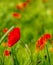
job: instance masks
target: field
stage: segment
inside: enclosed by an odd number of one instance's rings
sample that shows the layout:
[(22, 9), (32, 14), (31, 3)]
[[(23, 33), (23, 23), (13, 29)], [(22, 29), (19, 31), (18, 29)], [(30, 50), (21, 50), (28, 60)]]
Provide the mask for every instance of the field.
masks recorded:
[(53, 65), (53, 0), (0, 0), (0, 65)]

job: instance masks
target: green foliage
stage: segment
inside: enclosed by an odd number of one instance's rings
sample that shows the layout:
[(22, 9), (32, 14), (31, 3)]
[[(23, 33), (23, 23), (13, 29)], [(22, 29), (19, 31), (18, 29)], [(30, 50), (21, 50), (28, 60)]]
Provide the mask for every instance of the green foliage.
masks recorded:
[[(51, 3), (53, 4), (53, 1), (52, 0), (48, 0), (48, 1), (47, 3), (43, 3), (42, 0), (31, 0), (31, 1), (28, 5), (24, 10), (25, 11), (21, 11), (17, 9), (16, 10), (16, 5), (20, 2), (24, 2), (27, 0), (0, 0), (0, 40), (1, 38), (4, 34), (2, 31), (4, 28), (8, 28), (8, 29), (12, 26), (14, 25), (16, 27), (20, 27), (21, 31), (21, 38), (19, 42), (11, 48), (4, 48), (1, 44), (0, 47), (0, 65), (49, 65), (48, 60), (47, 52), (45, 48), (43, 51), (42, 51), (37, 55), (35, 52), (36, 49), (35, 48), (36, 42), (39, 37), (43, 34), (45, 33), (49, 33), (53, 34), (53, 15), (52, 10), (53, 12), (53, 6), (52, 7)], [(21, 14), (22, 15), (21, 19), (19, 19), (12, 17), (12, 13), (15, 13), (13, 12), (17, 12)], [(4, 55), (4, 51), (5, 49), (9, 49), (11, 51), (11, 55), (9, 57), (5, 57)], [(53, 65), (53, 53), (50, 53), (50, 51), (48, 51), (49, 55), (50, 55), (51, 65)], [(7, 37), (2, 41), (3, 42), (7, 42)], [(45, 55), (45, 53), (47, 57), (46, 59), (44, 55)], [(25, 47), (25, 44), (27, 44), (27, 47)], [(49, 45), (48, 48), (50, 47), (50, 44), (47, 45)]]

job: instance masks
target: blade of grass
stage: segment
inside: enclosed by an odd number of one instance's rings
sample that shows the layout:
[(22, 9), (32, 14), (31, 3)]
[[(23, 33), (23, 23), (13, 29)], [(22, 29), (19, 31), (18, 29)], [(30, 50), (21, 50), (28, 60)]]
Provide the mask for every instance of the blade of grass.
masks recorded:
[(46, 47), (48, 58), (49, 65), (51, 65), (49, 53), (47, 45), (46, 46)]
[(7, 35), (14, 27), (13, 25), (1, 38), (0, 41), (0, 45), (3, 40)]

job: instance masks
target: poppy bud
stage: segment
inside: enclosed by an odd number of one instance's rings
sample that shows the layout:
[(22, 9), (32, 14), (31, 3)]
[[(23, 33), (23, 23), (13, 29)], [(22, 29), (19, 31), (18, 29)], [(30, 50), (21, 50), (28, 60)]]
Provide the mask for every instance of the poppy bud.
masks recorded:
[(47, 55), (46, 54), (44, 55), (45, 59), (47, 59)]
[(10, 55), (10, 51), (9, 50), (5, 50), (4, 53), (5, 56), (9, 56)]

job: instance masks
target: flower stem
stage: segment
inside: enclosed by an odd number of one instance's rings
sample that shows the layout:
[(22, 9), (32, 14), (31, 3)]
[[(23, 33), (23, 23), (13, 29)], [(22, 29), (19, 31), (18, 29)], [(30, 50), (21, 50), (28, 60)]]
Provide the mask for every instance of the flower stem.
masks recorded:
[(49, 53), (47, 45), (46, 46), (46, 47), (48, 58), (49, 65), (51, 65)]
[(7, 35), (14, 27), (13, 25), (1, 38), (0, 41), (0, 45), (3, 40)]

